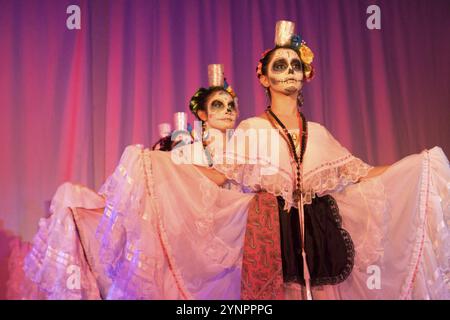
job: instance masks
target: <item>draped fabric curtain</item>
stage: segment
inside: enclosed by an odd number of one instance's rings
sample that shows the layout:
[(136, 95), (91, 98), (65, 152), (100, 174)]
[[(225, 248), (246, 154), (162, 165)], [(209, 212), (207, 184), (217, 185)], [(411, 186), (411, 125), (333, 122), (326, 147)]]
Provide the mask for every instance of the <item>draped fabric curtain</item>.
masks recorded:
[[(172, 122), (174, 111), (188, 111), (188, 101), (198, 87), (207, 85), (207, 64), (224, 63), (226, 77), (239, 96), (240, 120), (262, 113), (268, 102), (254, 72), (262, 51), (273, 46), (274, 28), (277, 19), (295, 20), (299, 32), (315, 54), (316, 78), (304, 87), (305, 102), (304, 113), (308, 119), (324, 124), (341, 143), (364, 161), (374, 165), (389, 164), (407, 155), (439, 144), (448, 155), (450, 151), (450, 40), (450, 1), (386, 0), (232, 0), (141, 1), (97, 0), (0, 0), (0, 244), (0, 265), (7, 254), (7, 240), (18, 236), (28, 241), (36, 231), (38, 219), (45, 215), (48, 204), (58, 185), (65, 181), (80, 183), (97, 190), (116, 165), (125, 146), (138, 143), (150, 146), (158, 139), (158, 123)], [(81, 8), (81, 30), (70, 30), (66, 27), (67, 7), (75, 4)], [(371, 30), (366, 26), (368, 5), (375, 5), (381, 9), (381, 30)]]

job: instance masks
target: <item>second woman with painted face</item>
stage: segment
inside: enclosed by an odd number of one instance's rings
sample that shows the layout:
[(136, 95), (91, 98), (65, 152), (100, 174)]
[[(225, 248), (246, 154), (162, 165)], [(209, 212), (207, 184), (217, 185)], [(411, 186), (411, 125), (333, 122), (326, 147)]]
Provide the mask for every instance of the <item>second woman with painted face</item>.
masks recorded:
[[(213, 163), (213, 157), (217, 154), (222, 154), (228, 139), (234, 128), (238, 114), (237, 99), (236, 95), (223, 76), (223, 65), (217, 64), (208, 65), (209, 86), (199, 88), (192, 97), (189, 103), (189, 108), (196, 118), (193, 130), (194, 143), (190, 144), (182, 141), (175, 146), (171, 152), (172, 160), (177, 164), (193, 164), (202, 167), (212, 167)], [(208, 170), (206, 174), (214, 175), (214, 171)]]
[(226, 81), (223, 74), (223, 66), (219, 64), (213, 64), (208, 66), (209, 87), (205, 88), (199, 88), (190, 100), (189, 107), (192, 112), (201, 123), (201, 140), (206, 152), (209, 165), (212, 166), (212, 158), (216, 152), (223, 153), (228, 137), (234, 128), (238, 114), (237, 97), (233, 90)]

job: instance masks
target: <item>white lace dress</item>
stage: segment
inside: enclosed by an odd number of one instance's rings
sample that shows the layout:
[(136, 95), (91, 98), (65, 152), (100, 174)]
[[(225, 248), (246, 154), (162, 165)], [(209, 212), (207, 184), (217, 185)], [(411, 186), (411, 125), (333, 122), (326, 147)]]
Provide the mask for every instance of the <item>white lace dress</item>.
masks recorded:
[[(53, 198), (50, 218), (41, 219), (39, 230), (33, 241), (31, 250), (25, 259), (24, 266), (26, 278), (22, 288), (22, 298), (73, 299), (239, 299), (243, 241), (248, 207), (253, 195), (218, 187), (191, 164), (175, 164), (169, 152), (151, 151), (140, 145), (134, 145), (126, 148), (116, 169), (97, 193), (84, 187), (67, 183), (60, 187)], [(191, 145), (183, 149), (189, 155)], [(206, 165), (200, 159), (197, 165)]]
[[(129, 146), (125, 150), (115, 171), (106, 181), (98, 193), (68, 184), (59, 189), (54, 198), (51, 217), (42, 221), (31, 251), (25, 261), (25, 273), (39, 289), (40, 298), (65, 299), (239, 299), (243, 247), (248, 207), (256, 191), (264, 190), (284, 198), (287, 206), (295, 205), (291, 198), (294, 178), (286, 143), (282, 141), (277, 152), (257, 153), (257, 159), (252, 159), (252, 153), (236, 149), (225, 154), (225, 160), (216, 154), (214, 158), (215, 166), (235, 182), (230, 190), (217, 187), (194, 166), (187, 164), (175, 164), (167, 152), (151, 151), (140, 145)], [(308, 204), (315, 195), (331, 194), (337, 200), (344, 227), (352, 237), (356, 250), (355, 265), (350, 277), (341, 284), (323, 288), (326, 297), (338, 299), (368, 299), (449, 298), (449, 191), (450, 173), (448, 161), (441, 149), (436, 147), (405, 158), (394, 164), (381, 176), (356, 183), (371, 167), (352, 155), (335, 140), (323, 126), (309, 121), (309, 138), (304, 160), (304, 176), (305, 198)], [(242, 122), (238, 129), (270, 129), (270, 124), (265, 119), (251, 118)], [(261, 138), (261, 145), (271, 150), (272, 144)], [(69, 207), (79, 211), (78, 217)], [(97, 232), (89, 231), (97, 224)], [(253, 160), (249, 162), (233, 163), (243, 160)]]
[[(389, 167), (382, 175), (359, 182), (362, 177), (366, 176), (371, 167), (351, 154), (335, 140), (325, 127), (317, 123), (308, 122), (308, 140), (303, 165), (304, 203), (311, 203), (313, 197), (328, 194), (334, 197), (338, 205), (344, 228), (351, 234), (355, 248), (355, 264), (350, 277), (340, 285), (322, 287), (322, 297), (337, 299), (450, 299), (450, 236), (449, 232), (450, 214), (450, 172), (448, 160), (439, 147), (406, 157)], [(255, 192), (263, 190), (285, 199), (286, 207), (294, 206), (292, 195), (295, 179), (294, 167), (285, 140), (273, 140), (279, 133), (268, 133), (272, 128), (269, 120), (255, 117), (242, 121), (236, 131), (235, 136), (257, 137), (248, 148), (239, 148), (237, 143), (227, 151), (216, 168), (241, 185), (243, 191)], [(252, 152), (252, 147), (256, 148), (255, 143), (261, 152)]]

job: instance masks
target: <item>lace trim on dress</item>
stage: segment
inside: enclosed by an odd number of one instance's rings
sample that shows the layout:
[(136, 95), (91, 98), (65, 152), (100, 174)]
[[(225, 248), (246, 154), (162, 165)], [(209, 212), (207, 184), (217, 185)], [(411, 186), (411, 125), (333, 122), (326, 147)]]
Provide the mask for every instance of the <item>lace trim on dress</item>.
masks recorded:
[[(415, 243), (412, 255), (412, 259), (408, 265), (408, 274), (400, 293), (400, 299), (413, 299), (413, 293), (415, 289), (415, 281), (423, 267), (423, 256), (427, 254), (426, 250), (427, 242), (431, 241), (434, 251), (441, 251), (436, 253), (436, 257), (440, 257), (441, 260), (434, 274), (435, 280), (437, 274), (443, 275), (443, 278), (448, 281), (449, 270), (448, 237), (448, 225), (441, 226), (441, 230), (433, 230), (433, 234), (427, 231), (427, 227), (435, 218), (432, 213), (437, 211), (437, 208), (444, 203), (448, 203), (448, 187), (446, 193), (443, 194), (444, 198), (440, 198), (439, 205), (436, 204), (435, 193), (432, 177), (433, 168), (431, 159), (433, 155), (429, 150), (423, 151), (422, 170), (422, 175), (419, 198), (419, 225), (415, 237)], [(430, 286), (430, 290), (434, 286), (433, 281), (429, 279), (426, 284)], [(449, 288), (447, 282), (446, 287), (447, 292), (446, 299), (449, 295)], [(440, 210), (444, 209), (444, 218), (448, 208), (441, 207)]]
[(180, 294), (185, 299), (193, 299), (186, 287), (180, 272), (176, 266), (175, 262), (173, 258), (172, 248), (170, 247), (167, 235), (161, 218), (161, 213), (158, 207), (158, 204), (155, 198), (155, 193), (154, 189), (150, 151), (147, 149), (142, 150), (143, 170), (145, 174), (145, 185), (147, 194), (149, 198), (153, 200), (151, 203), (153, 206), (153, 211), (155, 212), (157, 221), (156, 221), (159, 240), (160, 240), (163, 251), (168, 263), (169, 269), (173, 276)]
[[(245, 191), (254, 192), (264, 191), (275, 196), (282, 196), (286, 203), (285, 208), (287, 211), (290, 206), (294, 205), (292, 196), (293, 190), (293, 179), (290, 173), (264, 159), (244, 159), (244, 164), (214, 164), (214, 168), (225, 175), (227, 179), (232, 180), (241, 185)], [(237, 160), (238, 155), (232, 155)], [(238, 163), (243, 163), (239, 161)]]
[[(39, 230), (33, 239), (31, 247), (23, 262), (23, 269), (26, 277), (35, 284), (35, 288), (39, 298), (54, 299), (100, 299), (99, 290), (96, 284), (94, 276), (84, 256), (83, 249), (71, 209), (72, 206), (78, 206), (93, 207), (102, 206), (103, 202), (101, 198), (90, 189), (69, 183), (63, 183), (57, 190), (52, 199), (50, 209), (51, 215), (47, 218), (40, 218), (39, 223)], [(24, 292), (24, 298), (35, 298), (38, 296), (28, 296), (29, 292)]]
[[(107, 299), (141, 299), (151, 297), (159, 297), (158, 287), (155, 281), (155, 274), (160, 268), (156, 254), (152, 249), (153, 255), (145, 254), (139, 241), (139, 231), (146, 228), (150, 231), (152, 227), (152, 220), (151, 211), (146, 209), (146, 188), (144, 176), (145, 170), (142, 154), (143, 145), (133, 145), (126, 148), (116, 169), (102, 187), (99, 193), (103, 194), (107, 200), (105, 209), (96, 234), (101, 243), (100, 252), (100, 261), (107, 266), (107, 272), (112, 281)], [(149, 246), (156, 246), (153, 241)]]
[[(269, 162), (262, 159), (256, 159), (254, 164), (215, 164), (214, 168), (223, 173), (229, 179), (235, 181), (245, 187), (250, 188), (252, 192), (265, 191), (275, 196), (282, 196), (285, 201), (285, 210), (287, 210), (292, 206), (297, 207), (293, 200), (293, 177), (289, 172), (273, 165)], [(367, 164), (350, 154), (337, 160), (325, 163), (314, 169), (307, 172), (303, 177), (305, 190), (303, 194), (304, 204), (311, 204), (316, 194), (320, 196), (332, 192), (339, 191), (349, 184), (357, 182), (361, 178), (367, 175), (372, 166)], [(270, 171), (279, 173), (273, 174), (262, 174), (262, 172), (269, 173)]]
[(321, 196), (327, 193), (338, 192), (348, 185), (354, 183), (358, 182), (359, 179), (367, 175), (369, 171), (373, 167), (367, 164), (350, 154), (348, 155), (333, 161), (327, 162), (304, 174), (303, 178), (304, 194), (304, 203), (308, 204), (312, 203), (312, 200), (316, 195)]
[(79, 242), (75, 224), (69, 208), (66, 208), (53, 213), (49, 218), (42, 218), (39, 222), (39, 230), (37, 234), (34, 238), (32, 247), (29, 253), (25, 258), (24, 263), (24, 271), (28, 278), (38, 286), (38, 290), (48, 299), (100, 299), (98, 288), (95, 285), (95, 280), (86, 262), (83, 258), (83, 253), (80, 241)]

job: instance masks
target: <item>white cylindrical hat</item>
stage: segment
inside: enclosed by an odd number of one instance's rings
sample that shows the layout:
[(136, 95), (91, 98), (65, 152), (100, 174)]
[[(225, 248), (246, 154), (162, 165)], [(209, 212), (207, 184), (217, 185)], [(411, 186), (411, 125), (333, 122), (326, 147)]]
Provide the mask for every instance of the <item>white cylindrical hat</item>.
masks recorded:
[(291, 21), (283, 20), (281, 20), (276, 23), (275, 33), (275, 37), (274, 41), (276, 46), (282, 46), (289, 45), (294, 34), (295, 30), (295, 23)]
[(218, 86), (223, 87), (224, 85), (224, 69), (222, 64), (212, 64), (208, 65), (208, 78), (209, 86), (212, 87)]

